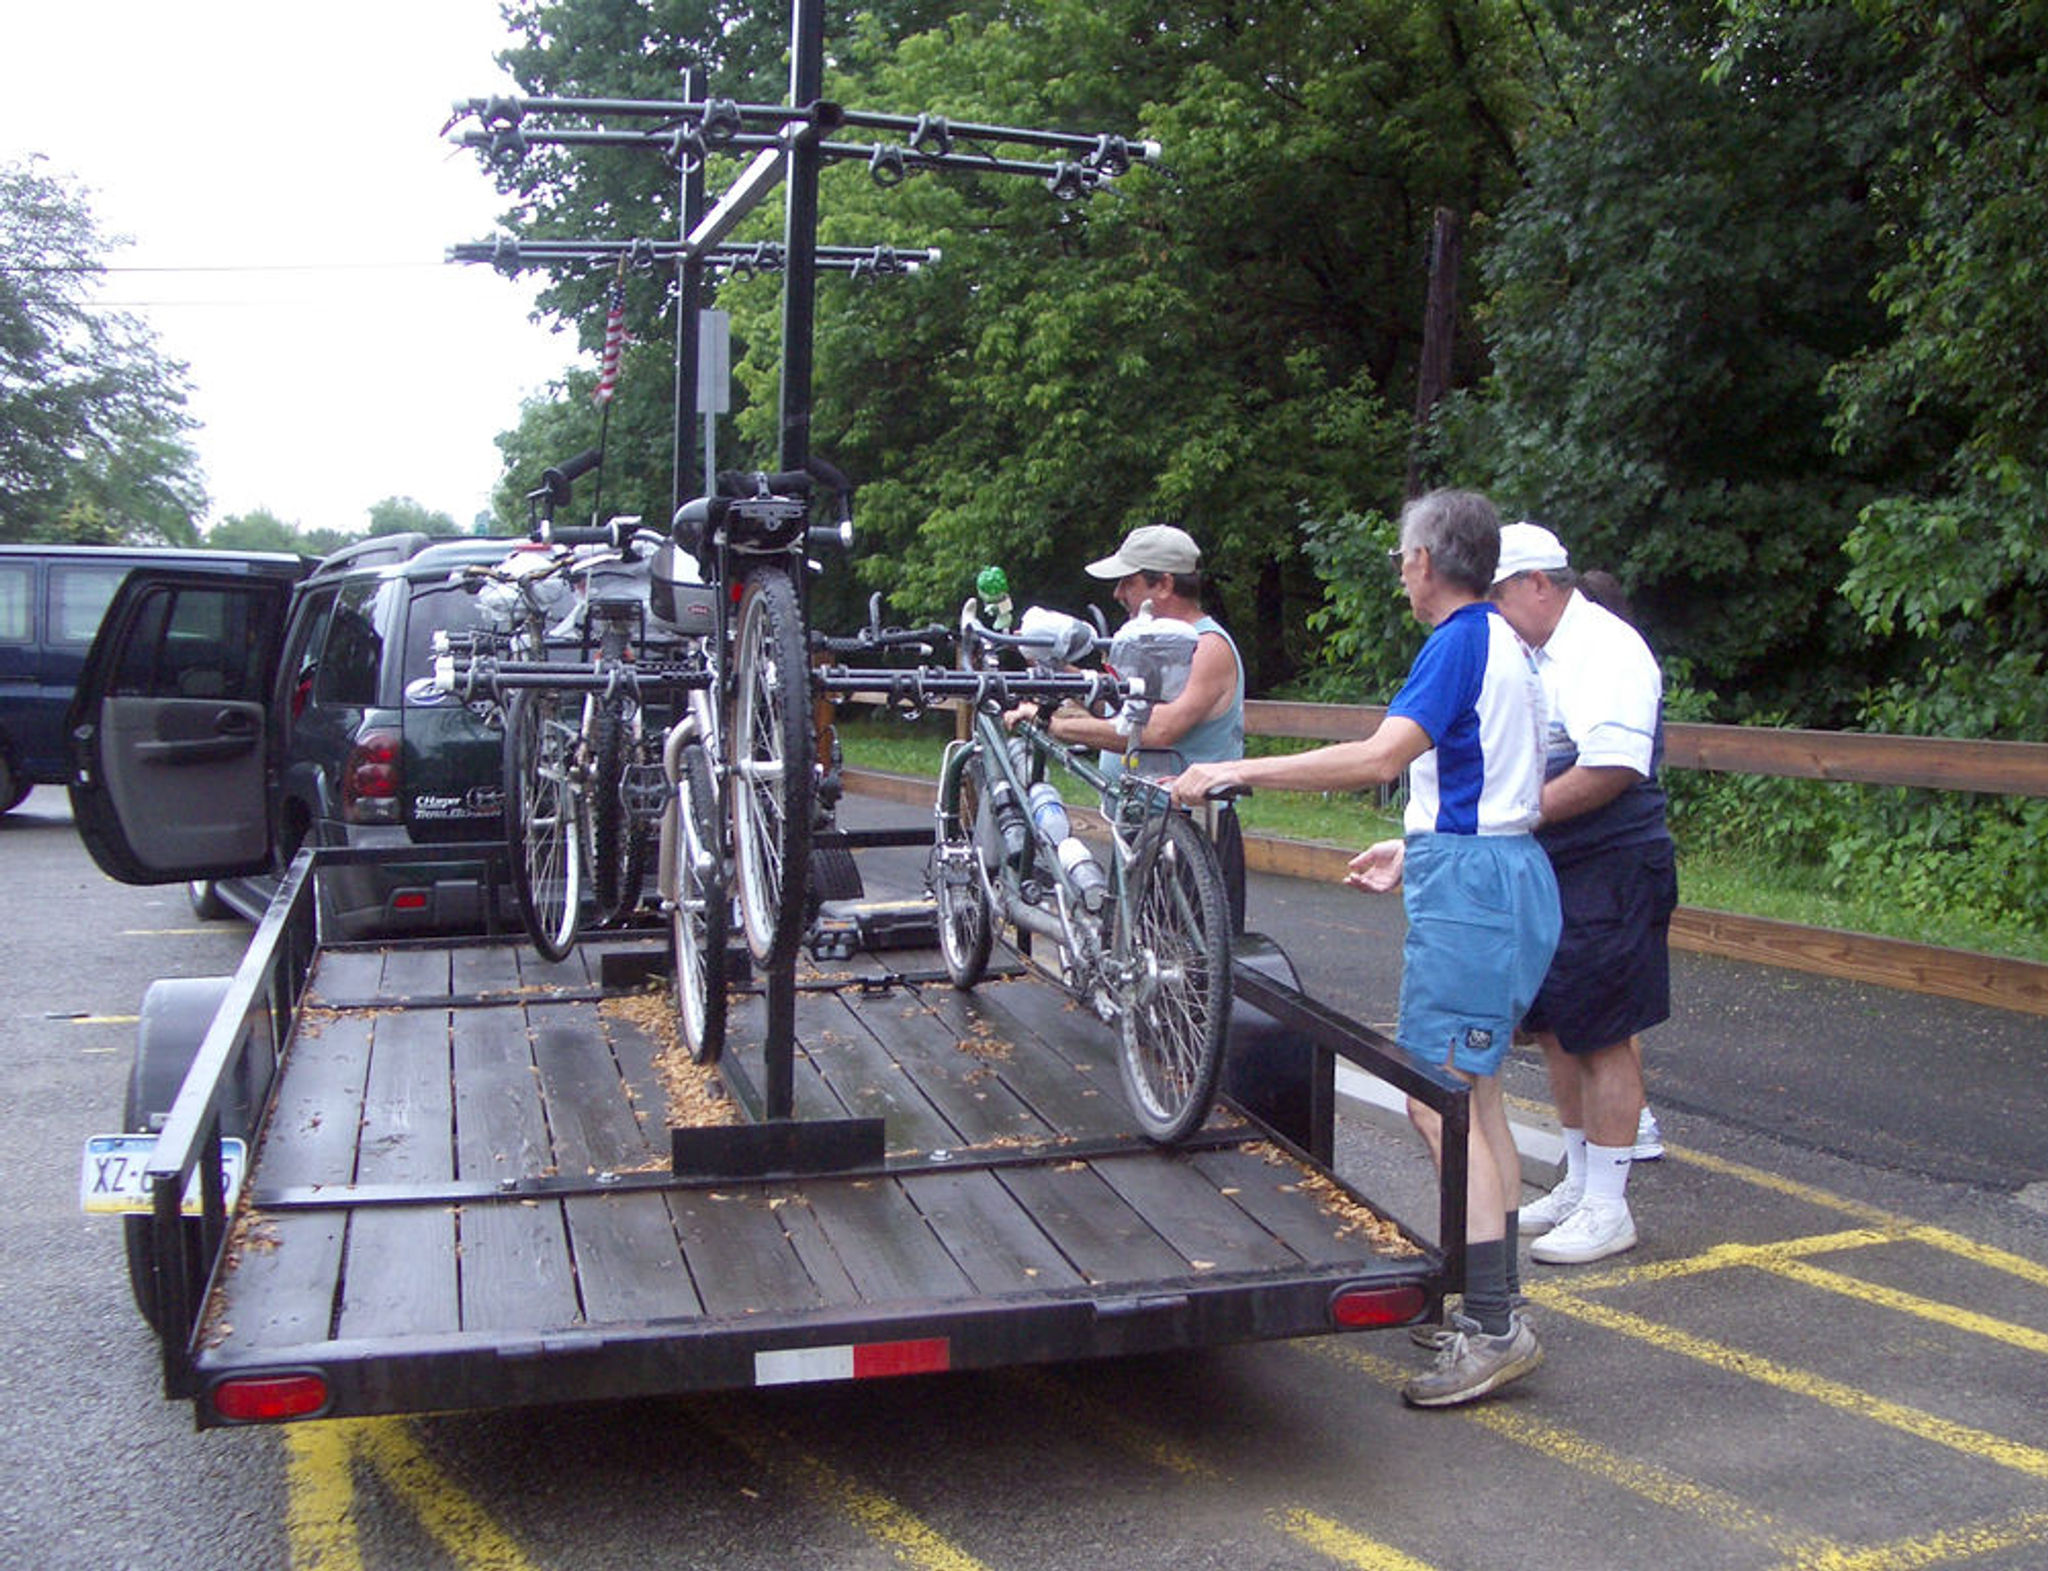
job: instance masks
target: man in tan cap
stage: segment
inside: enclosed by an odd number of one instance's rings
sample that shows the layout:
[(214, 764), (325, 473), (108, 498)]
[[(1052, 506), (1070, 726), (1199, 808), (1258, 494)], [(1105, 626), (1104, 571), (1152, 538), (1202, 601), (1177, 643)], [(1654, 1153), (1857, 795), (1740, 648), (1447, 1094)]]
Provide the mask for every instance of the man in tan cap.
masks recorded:
[[(1144, 746), (1176, 749), (1189, 764), (1239, 759), (1244, 753), (1244, 667), (1236, 645), (1220, 622), (1204, 613), (1201, 604), (1200, 547), (1179, 527), (1161, 524), (1132, 529), (1114, 554), (1086, 565), (1090, 576), (1114, 582), (1113, 598), (1133, 618), (1148, 601), (1153, 615), (1192, 623), (1199, 635), (1187, 683), (1178, 696), (1153, 708), (1143, 731)], [(1229, 894), (1233, 931), (1243, 931), (1245, 906), (1244, 844), (1235, 812), (1228, 802), (1217, 804), (1214, 835)], [(1055, 714), (1049, 725), (1055, 738), (1121, 754), (1127, 743), (1112, 721), (1096, 717), (1071, 704)]]

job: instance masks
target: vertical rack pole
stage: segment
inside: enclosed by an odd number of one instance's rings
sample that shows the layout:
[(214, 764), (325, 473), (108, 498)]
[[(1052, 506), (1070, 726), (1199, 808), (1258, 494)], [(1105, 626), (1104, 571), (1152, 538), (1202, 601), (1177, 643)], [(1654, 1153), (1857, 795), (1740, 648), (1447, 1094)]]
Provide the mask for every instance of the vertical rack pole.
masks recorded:
[[(790, 150), (786, 186), (782, 364), (778, 464), (783, 471), (802, 469), (809, 457), (819, 167), (818, 133), (797, 136)], [(795, 962), (793, 957), (769, 970), (766, 979), (767, 1035), (764, 1051), (766, 1113), (771, 1120), (793, 1116)], [(816, 104), (821, 96), (823, 69), (823, 0), (793, 0), (790, 105), (798, 111)], [(797, 573), (800, 605), (808, 601), (801, 572)], [(803, 890), (784, 889), (784, 899), (804, 899)]]
[[(672, 488), (670, 520), (693, 493), (696, 465), (694, 439), (698, 391), (699, 315), (703, 293), (704, 263), (684, 250), (677, 263), (674, 381), (674, 415), (672, 437)], [(702, 158), (692, 167), (679, 168), (679, 238), (686, 240), (703, 216), (706, 183)], [(694, 67), (683, 74), (684, 101), (695, 102), (705, 85)], [(703, 494), (710, 494), (710, 475), (706, 472)]]
[[(810, 442), (820, 150), (821, 133), (816, 127), (795, 139), (790, 151), (786, 183), (784, 314), (781, 365), (779, 467), (787, 472), (803, 468), (810, 455)], [(800, 111), (818, 103), (823, 91), (823, 0), (793, 0), (791, 108)]]

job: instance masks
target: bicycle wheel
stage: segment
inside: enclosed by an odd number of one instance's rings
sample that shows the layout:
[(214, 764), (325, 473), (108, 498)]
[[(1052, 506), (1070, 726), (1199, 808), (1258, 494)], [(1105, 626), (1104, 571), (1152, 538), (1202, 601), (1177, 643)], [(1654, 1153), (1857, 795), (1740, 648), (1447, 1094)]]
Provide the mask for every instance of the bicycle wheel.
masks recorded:
[(551, 962), (565, 959), (579, 931), (583, 860), (579, 816), (579, 790), (571, 772), (577, 729), (566, 716), (561, 695), (545, 688), (515, 690), (507, 712), (505, 748), (505, 803), (511, 877), (524, 925), (535, 948)]
[(978, 825), (986, 792), (985, 769), (977, 747), (958, 747), (947, 760), (940, 785), (937, 833), (927, 878), (935, 903), (939, 942), (948, 977), (956, 988), (972, 989), (985, 974), (993, 937), (993, 916), (980, 863)]
[(707, 754), (699, 744), (682, 749), (675, 847), (677, 861), (672, 927), (679, 1033), (694, 1062), (715, 1063), (723, 1050), (727, 1018), (727, 942), (731, 909), (724, 874), (715, 780)]
[(780, 567), (758, 567), (746, 577), (739, 609), (732, 746), (735, 875), (741, 918), (750, 951), (761, 965), (776, 966), (792, 958), (803, 929), (814, 782), (808, 663), (795, 586)]
[(591, 787), (591, 845), (592, 883), (599, 922), (608, 925), (621, 921), (637, 907), (644, 879), (648, 838), (645, 824), (627, 806), (623, 787), (629, 766), (640, 761), (638, 709), (621, 700), (601, 703), (594, 720), (596, 772)]
[(1142, 834), (1119, 899), (1114, 952), (1125, 976), (1118, 993), (1120, 1072), (1128, 1099), (1146, 1135), (1169, 1144), (1185, 1138), (1205, 1121), (1214, 1095), (1227, 1037), (1231, 999), (1228, 902), (1210, 843), (1185, 816), (1169, 813)]

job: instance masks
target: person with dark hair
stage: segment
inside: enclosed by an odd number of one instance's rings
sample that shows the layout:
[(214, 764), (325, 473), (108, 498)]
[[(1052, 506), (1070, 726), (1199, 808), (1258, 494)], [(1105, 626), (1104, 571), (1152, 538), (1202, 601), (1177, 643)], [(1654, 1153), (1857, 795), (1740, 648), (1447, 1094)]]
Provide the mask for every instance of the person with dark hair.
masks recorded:
[(1668, 926), (1677, 902), (1675, 859), (1658, 772), (1662, 751), (1662, 680), (1654, 657), (1636, 629), (1583, 594), (1561, 541), (1542, 525), (1522, 521), (1504, 527), (1491, 596), (1503, 615), (1535, 651), (1549, 712), (1539, 841), (1555, 869), (1563, 911), (1563, 932), (1548, 975), (1523, 1023), (1541, 1043), (1566, 1150), (1566, 1177), (1549, 1195), (1521, 1209), (1521, 1227), (1532, 1234), (1531, 1259), (1555, 1264), (1591, 1262), (1633, 1248), (1639, 1239), (1625, 1192), (1644, 1109), (1639, 1034), (1669, 1016)]
[[(1171, 525), (1152, 525), (1130, 530), (1116, 552), (1085, 567), (1090, 576), (1114, 582), (1113, 596), (1128, 616), (1136, 617), (1148, 602), (1153, 615), (1189, 623), (1199, 635), (1185, 686), (1174, 699), (1153, 706), (1141, 736), (1144, 746), (1175, 749), (1190, 764), (1231, 760), (1243, 757), (1245, 677), (1242, 657), (1226, 628), (1201, 608), (1200, 548), (1184, 530)], [(1210, 827), (1229, 898), (1232, 932), (1242, 932), (1245, 926), (1246, 874), (1242, 833), (1236, 813), (1228, 802), (1215, 804)], [(1048, 724), (1055, 738), (1121, 755), (1129, 743), (1111, 719), (1096, 717), (1078, 705), (1064, 705)]]
[[(1304, 753), (1192, 767), (1172, 782), (1176, 800), (1193, 805), (1218, 786), (1274, 787), (1309, 791), (1356, 790), (1410, 776), (1403, 839), (1379, 842), (1352, 860), (1346, 882), (1376, 893), (1403, 886), (1408, 917), (1396, 1039), (1414, 1061), (1449, 1072), (1471, 1086), (1465, 1295), (1437, 1347), (1435, 1367), (1409, 1381), (1401, 1394), (1412, 1406), (1441, 1407), (1472, 1401), (1535, 1369), (1544, 1355), (1533, 1328), (1514, 1303), (1509, 1223), (1521, 1191), (1520, 1160), (1507, 1119), (1498, 1075), (1517, 1022), (1533, 1000), (1557, 941), (1559, 913), (1551, 865), (1533, 839), (1542, 787), (1543, 706), (1529, 651), (1487, 598), (1499, 549), (1499, 518), (1490, 500), (1468, 491), (1435, 491), (1406, 505), (1394, 561), (1412, 610), (1432, 630), (1373, 734)], [(1411, 1103), (1410, 1115), (1437, 1153), (1442, 1129), (1433, 1112)]]

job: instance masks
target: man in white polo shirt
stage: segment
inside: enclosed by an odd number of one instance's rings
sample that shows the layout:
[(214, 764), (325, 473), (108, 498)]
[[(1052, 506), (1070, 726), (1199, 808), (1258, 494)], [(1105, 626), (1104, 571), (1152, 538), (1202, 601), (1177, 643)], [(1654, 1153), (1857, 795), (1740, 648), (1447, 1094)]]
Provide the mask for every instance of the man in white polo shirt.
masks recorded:
[(1530, 1257), (1548, 1263), (1583, 1263), (1626, 1251), (1638, 1242), (1625, 1191), (1644, 1099), (1637, 1034), (1669, 1016), (1668, 925), (1677, 900), (1675, 860), (1658, 772), (1662, 754), (1662, 682), (1656, 659), (1634, 628), (1578, 591), (1566, 550), (1551, 531), (1532, 522), (1504, 525), (1491, 597), (1507, 620), (1534, 650), (1547, 702), (1546, 772), (1538, 837), (1557, 876), (1563, 916), (1562, 936), (1545, 982), (1523, 1022), (1540, 1041), (1566, 1146), (1567, 1176), (1549, 1196), (1521, 1208), (1519, 1230), (1536, 1237)]

